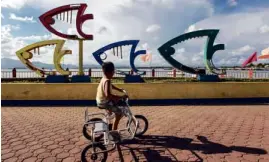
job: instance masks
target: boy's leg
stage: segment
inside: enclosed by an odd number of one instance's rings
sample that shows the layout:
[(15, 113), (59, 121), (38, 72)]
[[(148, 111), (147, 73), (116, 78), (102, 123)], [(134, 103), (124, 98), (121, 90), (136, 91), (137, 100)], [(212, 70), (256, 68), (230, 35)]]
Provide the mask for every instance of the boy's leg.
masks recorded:
[(113, 111), (115, 114), (115, 118), (113, 126), (113, 130), (117, 130), (118, 129), (118, 125), (120, 120), (123, 116), (121, 109), (118, 107), (123, 105), (121, 103), (122, 101), (121, 100), (116, 103), (114, 103)]
[(118, 125), (120, 120), (122, 117), (122, 115), (117, 113), (115, 115), (115, 119), (113, 125), (113, 130), (117, 130), (118, 129)]
[[(113, 130), (112, 129), (113, 123), (112, 125), (111, 120), (109, 120), (108, 127), (109, 130)], [(106, 108), (106, 112), (110, 115), (112, 115), (112, 111), (107, 109)]]
[[(115, 114), (115, 118), (113, 123), (113, 129), (113, 130), (117, 130), (119, 122), (122, 117), (121, 112), (122, 114), (121, 110), (117, 107), (117, 104), (116, 104), (112, 101), (110, 102), (106, 105), (106, 107), (109, 112), (113, 112)], [(109, 129), (110, 127), (111, 129), (112, 125), (109, 124)]]

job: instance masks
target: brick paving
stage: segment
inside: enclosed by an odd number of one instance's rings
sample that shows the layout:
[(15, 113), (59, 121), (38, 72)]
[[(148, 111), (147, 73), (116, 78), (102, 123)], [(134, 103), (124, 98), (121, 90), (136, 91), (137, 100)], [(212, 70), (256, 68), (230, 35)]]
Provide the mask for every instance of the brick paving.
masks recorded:
[[(141, 114), (147, 117), (149, 121), (149, 129), (143, 138), (139, 139), (135, 139), (121, 146), (113, 152), (109, 153), (107, 161), (152, 161), (156, 162), (161, 161), (181, 161), (248, 162), (269, 162), (269, 105), (253, 105), (251, 106), (171, 106), (133, 107), (132, 109), (135, 114)], [(1, 128), (1, 157), (3, 162), (71, 162), (80, 161), (81, 152), (89, 143), (82, 134), (82, 128), (84, 120), (84, 108), (78, 107), (59, 108), (59, 107), (44, 108), (38, 107), (27, 108), (11, 107), (2, 107)], [(103, 111), (96, 108), (90, 108), (92, 112)]]

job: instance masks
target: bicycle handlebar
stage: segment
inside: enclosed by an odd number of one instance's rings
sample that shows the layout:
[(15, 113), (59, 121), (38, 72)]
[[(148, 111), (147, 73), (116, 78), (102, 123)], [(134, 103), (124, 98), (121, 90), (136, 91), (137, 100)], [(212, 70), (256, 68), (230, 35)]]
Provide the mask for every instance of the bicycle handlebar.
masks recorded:
[(127, 91), (123, 89), (123, 91), (122, 89), (123, 93), (127, 96), (127, 100), (128, 102), (129, 98)]
[(123, 93), (128, 96), (127, 91), (123, 89)]

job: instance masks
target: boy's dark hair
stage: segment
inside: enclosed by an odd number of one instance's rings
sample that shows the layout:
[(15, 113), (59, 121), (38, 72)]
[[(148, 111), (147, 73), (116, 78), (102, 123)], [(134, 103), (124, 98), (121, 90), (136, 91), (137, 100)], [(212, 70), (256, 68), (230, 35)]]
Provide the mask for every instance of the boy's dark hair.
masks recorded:
[(111, 62), (104, 62), (102, 65), (102, 69), (104, 73), (106, 73), (113, 72), (115, 69), (114, 64)]

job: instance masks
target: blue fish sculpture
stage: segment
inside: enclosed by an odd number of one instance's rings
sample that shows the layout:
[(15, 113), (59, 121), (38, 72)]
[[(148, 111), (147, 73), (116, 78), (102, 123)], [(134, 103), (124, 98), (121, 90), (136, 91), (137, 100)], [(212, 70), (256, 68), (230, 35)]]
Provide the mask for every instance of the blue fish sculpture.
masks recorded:
[[(98, 63), (98, 64), (102, 65), (104, 60), (106, 60), (108, 54), (104, 53), (108, 50), (113, 49), (113, 53), (119, 57), (123, 57), (122, 54), (122, 48), (120, 47), (124, 46), (131, 45), (130, 56), (129, 54), (130, 65), (131, 69), (137, 74), (140, 75), (144, 75), (145, 73), (145, 71), (140, 71), (136, 68), (134, 63), (135, 59), (138, 55), (141, 55), (146, 54), (146, 50), (142, 50), (136, 51), (136, 48), (139, 42), (139, 40), (125, 40), (123, 41), (115, 42), (107, 45), (101, 48), (94, 52), (93, 53), (94, 58), (95, 58)], [(118, 72), (117, 73), (125, 75), (129, 75), (128, 74), (122, 71), (118, 70)], [(120, 53), (121, 55), (119, 56), (119, 52), (118, 51), (120, 49)], [(117, 51), (117, 52), (115, 52), (115, 48)]]

